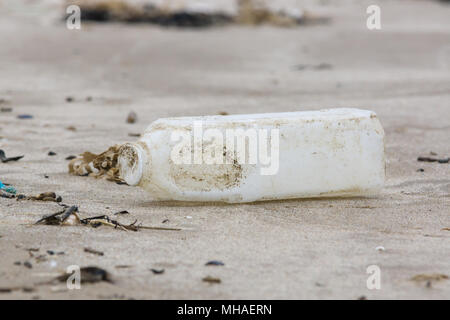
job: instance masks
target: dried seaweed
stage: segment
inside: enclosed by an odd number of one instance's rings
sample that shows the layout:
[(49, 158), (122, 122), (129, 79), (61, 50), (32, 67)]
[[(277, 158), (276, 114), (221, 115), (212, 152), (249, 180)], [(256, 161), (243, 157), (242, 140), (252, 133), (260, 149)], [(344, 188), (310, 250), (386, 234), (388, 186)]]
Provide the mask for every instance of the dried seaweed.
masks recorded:
[(78, 210), (78, 206), (72, 206), (70, 207), (60, 211), (43, 217), (37, 221), (36, 220), (35, 224), (56, 225), (73, 225), (78, 224), (80, 220), (77, 214)]
[(111, 227), (125, 231), (138, 231), (141, 229), (155, 230), (170, 231), (182, 231), (178, 228), (156, 227), (150, 226), (145, 226), (140, 224), (136, 224), (137, 220), (130, 224), (123, 224), (113, 219), (106, 215), (97, 216), (80, 219), (77, 206), (73, 206), (69, 207), (64, 205), (64, 209), (55, 213), (45, 216), (35, 222), (35, 224), (54, 225), (83, 225), (90, 226), (96, 228), (103, 225)]
[(45, 193), (41, 193), (35, 196), (24, 196), (19, 198), (19, 197), (16, 199), (20, 200), (24, 199), (25, 200), (44, 201), (51, 201), (59, 203), (62, 201), (62, 197), (55, 194), (57, 193), (54, 192), (43, 192)]
[(151, 268), (153, 269), (149, 269), (151, 270), (153, 274), (162, 274), (166, 271), (163, 269), (157, 269)]
[(87, 247), (85, 247), (84, 250), (84, 252), (91, 253), (96, 255), (103, 256), (104, 254), (103, 252)]
[(114, 215), (118, 215), (131, 214), (126, 210), (120, 210), (122, 211), (115, 212)]
[(207, 276), (202, 279), (202, 281), (214, 284), (218, 284), (221, 283), (221, 279), (220, 278), (210, 277), (212, 276)]
[(157, 227), (149, 226), (137, 225), (137, 220), (132, 223), (127, 225), (120, 223), (116, 220), (111, 219), (108, 215), (103, 215), (101, 216), (97, 216), (84, 219), (80, 221), (82, 224), (89, 225), (95, 227), (102, 225), (110, 226), (116, 229), (120, 229), (126, 231), (137, 231), (141, 229), (159, 230), (174, 231), (179, 231), (182, 229), (176, 228), (171, 228)]
[(133, 137), (141, 137), (141, 134), (139, 133), (128, 133), (128, 136)]
[(296, 16), (290, 15), (284, 12), (275, 12), (263, 6), (258, 4), (255, 0), (238, 0), (238, 14), (235, 18), (235, 22), (239, 24), (252, 25), (272, 24), (273, 25), (288, 27), (300, 24), (301, 22), (301, 16)]
[(24, 156), (25, 155), (20, 156), (10, 157), (6, 157), (4, 150), (0, 149), (0, 159), (2, 163), (5, 163), (13, 161), (17, 161), (23, 158)]
[(146, 4), (141, 5), (133, 4), (123, 0), (71, 0), (70, 4), (77, 4), (81, 9), (81, 17), (83, 21), (95, 21), (100, 22), (117, 21), (131, 23), (148, 23), (160, 25), (168, 27), (192, 27), (196, 28), (218, 26), (230, 24), (257, 25), (267, 24), (284, 27), (291, 27), (299, 25), (322, 24), (327, 23), (331, 20), (327, 17), (315, 16), (300, 10), (293, 10), (289, 11), (283, 10), (275, 11), (265, 6), (257, 0), (239, 0), (237, 14), (230, 14), (218, 10), (214, 11), (206, 11), (190, 10), (186, 8), (171, 9), (167, 7), (160, 5), (159, 6)]
[(210, 260), (212, 261), (208, 261), (205, 265), (206, 266), (223, 266), (225, 265), (222, 261), (214, 260)]
[(444, 163), (448, 163), (450, 162), (450, 158), (445, 158), (439, 159), (441, 158), (424, 157), (419, 157), (418, 156), (417, 161), (422, 162), (433, 162)]
[(447, 275), (443, 274), (433, 273), (435, 274), (419, 274), (411, 278), (412, 281), (420, 282), (429, 281), (437, 281), (448, 280), (449, 278)]
[(118, 183), (125, 183), (120, 177), (117, 161), (118, 158), (120, 145), (114, 145), (104, 152), (98, 155), (90, 152), (85, 152), (78, 158), (71, 160), (68, 166), (69, 170), (69, 173), (81, 176), (92, 176), (98, 178), (106, 178), (106, 180)]
[(142, 22), (156, 24), (169, 27), (171, 26), (178, 27), (203, 27), (222, 24), (232, 21), (232, 17), (220, 12), (212, 13), (193, 12), (184, 10), (169, 10), (166, 8), (154, 6), (147, 4), (139, 6), (130, 4), (122, 0), (79, 0), (70, 2), (80, 6), (82, 15), (81, 19), (85, 21), (89, 20), (98, 22), (115, 21), (134, 23)]

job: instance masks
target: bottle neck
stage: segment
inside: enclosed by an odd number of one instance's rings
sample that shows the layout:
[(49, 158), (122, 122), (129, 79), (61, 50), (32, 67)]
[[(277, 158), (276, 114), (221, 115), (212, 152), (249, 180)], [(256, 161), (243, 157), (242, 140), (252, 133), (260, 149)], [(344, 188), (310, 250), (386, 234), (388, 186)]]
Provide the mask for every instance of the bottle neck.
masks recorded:
[(146, 150), (138, 143), (126, 143), (120, 147), (119, 152), (118, 161), (120, 176), (128, 185), (134, 186), (139, 184), (141, 180), (143, 175), (144, 165), (147, 161)]

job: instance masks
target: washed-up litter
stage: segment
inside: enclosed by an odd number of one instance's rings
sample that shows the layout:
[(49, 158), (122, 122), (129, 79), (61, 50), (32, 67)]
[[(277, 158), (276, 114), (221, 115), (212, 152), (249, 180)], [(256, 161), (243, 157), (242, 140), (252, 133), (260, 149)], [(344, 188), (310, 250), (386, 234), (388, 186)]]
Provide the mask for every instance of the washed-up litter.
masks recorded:
[(316, 16), (299, 9), (283, 10), (273, 10), (254, 0), (238, 0), (236, 4), (237, 8), (236, 12), (227, 12), (209, 7), (200, 7), (192, 8), (187, 6), (172, 8), (162, 5), (156, 5), (146, 4), (140, 5), (131, 3), (125, 0), (81, 0), (75, 1), (71, 0), (70, 3), (80, 6), (81, 12), (81, 19), (85, 21), (89, 20), (101, 22), (114, 21), (133, 23), (141, 22), (146, 23), (156, 24), (169, 27), (173, 26), (178, 27), (204, 27), (217, 26), (229, 24), (258, 25), (268, 24), (277, 26), (290, 27), (298, 25), (321, 24), (329, 23), (329, 17)]
[(119, 170), (117, 165), (118, 153), (120, 145), (114, 145), (104, 152), (100, 154), (96, 154), (89, 152), (85, 152), (79, 157), (71, 160), (69, 164), (69, 173), (76, 175), (83, 176), (92, 176), (98, 178), (106, 178), (107, 180), (121, 183), (125, 182), (119, 177)]
[(431, 288), (433, 283), (442, 281), (447, 280), (450, 278), (444, 274), (434, 273), (432, 274), (419, 274), (411, 278), (410, 280), (419, 283), (425, 283), (425, 284), (427, 288)]
[(6, 157), (4, 150), (0, 149), (0, 159), (2, 163), (6, 163), (12, 161), (17, 161), (23, 158), (24, 156), (25, 155), (20, 156), (10, 157)]
[[(119, 168), (118, 174), (128, 185), (141, 187), (150, 193), (152, 200), (194, 201), (240, 203), (295, 198), (361, 196), (376, 194), (385, 183), (384, 131), (375, 113), (368, 110), (344, 108), (326, 110), (278, 113), (168, 118), (159, 119), (149, 125), (144, 134), (136, 143), (124, 143), (118, 150), (117, 164)], [(221, 139), (205, 139), (202, 132), (217, 130)], [(266, 163), (257, 159), (258, 144), (264, 146)], [(258, 133), (266, 132), (266, 139), (246, 139), (251, 129), (256, 137)], [(183, 132), (185, 138), (180, 142), (171, 138), (176, 132)], [(235, 143), (239, 139), (248, 151), (241, 152)], [(361, 144), (360, 137), (363, 132), (369, 137)], [(319, 176), (310, 172), (322, 172)], [(185, 219), (193, 219), (189, 214)], [(195, 125), (201, 121), (200, 128)], [(349, 181), (348, 176), (355, 177)]]
[[(376, 194), (383, 186), (385, 178), (384, 131), (375, 113), (368, 110), (339, 108), (324, 110), (299, 112), (222, 116), (187, 117), (160, 119), (150, 124), (145, 134), (137, 142), (113, 146), (99, 155), (87, 151), (69, 163), (69, 173), (84, 176), (105, 177), (109, 180), (130, 185), (138, 185), (151, 192), (152, 198), (160, 200), (199, 201), (216, 201), (234, 203), (293, 198), (337, 196), (356, 196)], [(193, 124), (201, 119), (205, 130), (212, 128), (221, 128), (225, 133), (229, 131), (246, 130), (249, 123), (256, 128), (262, 127), (284, 138), (283, 144), (279, 144), (275, 136), (262, 143), (271, 145), (265, 149), (275, 156), (272, 163), (264, 164), (256, 160), (256, 165), (250, 165), (238, 155), (234, 145), (228, 146), (227, 139), (209, 148), (192, 147), (179, 149), (180, 144), (170, 138), (175, 130), (184, 130), (194, 142), (197, 134)], [(185, 158), (197, 153), (201, 158), (211, 157), (210, 151), (215, 148), (219, 148), (225, 152), (214, 153), (220, 157), (221, 164), (211, 165), (204, 163), (195, 166), (185, 162)], [(361, 145), (359, 141), (361, 132), (369, 132), (370, 138)], [(325, 183), (322, 175), (309, 175), (314, 171), (323, 172), (332, 183)], [(317, 145), (326, 142), (326, 147), (317, 153)], [(267, 186), (276, 183), (277, 189), (265, 187), (255, 188), (254, 186)], [(292, 155), (288, 157), (277, 157), (275, 152)], [(174, 150), (178, 150), (179, 159), (173, 159)], [(347, 180), (348, 175), (354, 176), (356, 180)], [(298, 134), (291, 134), (294, 127), (298, 130)], [(308, 183), (304, 182), (304, 176), (309, 176)], [(341, 148), (335, 149), (333, 144), (339, 144)], [(156, 163), (146, 159), (159, 159)], [(298, 161), (309, 165), (299, 166)], [(347, 135), (342, 135), (344, 128)], [(358, 167), (358, 173), (353, 172)], [(192, 219), (192, 215), (185, 218)]]
[(219, 278), (209, 276), (202, 278), (202, 281), (214, 284), (218, 284), (221, 283), (221, 279)]
[(103, 256), (104, 254), (103, 252), (87, 247), (85, 247), (84, 250), (84, 252), (91, 253), (96, 255)]
[(0, 182), (0, 193), (1, 197), (8, 198), (14, 198), (17, 191), (14, 187), (9, 185), (5, 185), (1, 180)]
[(222, 261), (214, 260), (210, 260), (212, 261), (208, 261), (205, 265), (206, 266), (223, 266), (225, 265)]
[(419, 157), (418, 156), (417, 161), (422, 162), (433, 162), (444, 163), (448, 163), (450, 162), (450, 158), (444, 158), (426, 157)]

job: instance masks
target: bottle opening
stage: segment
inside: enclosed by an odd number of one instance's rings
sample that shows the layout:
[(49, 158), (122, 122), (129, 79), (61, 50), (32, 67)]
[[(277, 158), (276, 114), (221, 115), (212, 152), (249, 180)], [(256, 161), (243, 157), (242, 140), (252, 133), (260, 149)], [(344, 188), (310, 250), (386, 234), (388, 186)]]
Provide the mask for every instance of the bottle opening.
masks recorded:
[(145, 162), (145, 152), (141, 146), (137, 144), (128, 143), (121, 146), (119, 150), (118, 162), (120, 175), (123, 180), (129, 185), (133, 186), (138, 185), (142, 177), (143, 173), (143, 165)]

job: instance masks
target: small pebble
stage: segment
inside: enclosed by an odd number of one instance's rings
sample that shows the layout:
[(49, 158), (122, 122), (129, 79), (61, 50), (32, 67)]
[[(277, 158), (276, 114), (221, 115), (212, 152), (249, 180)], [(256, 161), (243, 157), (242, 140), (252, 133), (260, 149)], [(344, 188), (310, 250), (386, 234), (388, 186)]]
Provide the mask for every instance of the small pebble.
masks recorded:
[(163, 269), (150, 269), (153, 273), (154, 274), (163, 274), (165, 270)]
[(135, 112), (132, 111), (128, 114), (126, 122), (132, 124), (135, 123), (137, 120), (137, 114)]

